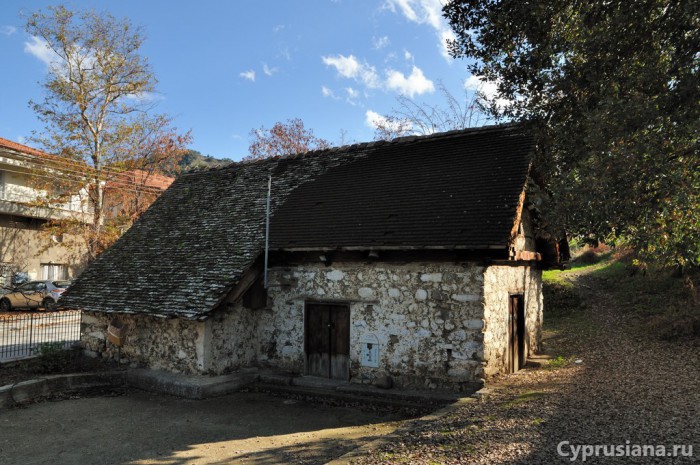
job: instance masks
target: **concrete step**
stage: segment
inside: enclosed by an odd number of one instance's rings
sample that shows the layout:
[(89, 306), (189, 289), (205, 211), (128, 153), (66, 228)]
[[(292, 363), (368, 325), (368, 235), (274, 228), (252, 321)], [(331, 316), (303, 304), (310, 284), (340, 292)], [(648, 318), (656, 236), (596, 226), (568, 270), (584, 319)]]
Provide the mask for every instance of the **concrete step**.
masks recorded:
[(137, 369), (128, 371), (127, 380), (129, 385), (145, 390), (192, 399), (201, 399), (219, 396), (237, 391), (257, 380), (258, 376), (257, 370), (247, 370), (227, 375), (217, 376), (192, 376), (172, 373), (158, 370), (142, 369)]
[[(290, 394), (315, 396), (354, 402), (401, 407), (423, 408), (427, 406), (438, 406), (451, 404), (463, 396), (471, 394), (436, 391), (402, 390), (396, 389), (382, 389), (369, 385), (362, 385), (341, 380), (333, 380), (308, 376), (296, 377), (290, 376), (283, 378), (284, 382), (269, 382), (270, 377), (261, 375), (259, 382), (251, 386), (253, 389)], [(274, 380), (279, 381), (279, 377)]]
[(332, 389), (304, 386), (269, 384), (261, 382), (257, 382), (249, 386), (250, 389), (261, 392), (275, 393), (286, 396), (306, 396), (324, 399), (328, 399), (340, 403), (356, 403), (368, 405), (385, 406), (390, 406), (394, 408), (403, 408), (422, 409), (426, 407), (426, 403), (419, 403), (390, 398), (383, 398), (353, 394)]
[(532, 354), (528, 356), (526, 363), (526, 367), (536, 368), (540, 368), (546, 366), (548, 362), (552, 359), (551, 355), (545, 354)]
[(283, 372), (261, 371), (259, 373), (259, 381), (263, 383), (269, 384), (282, 385), (291, 385), (294, 378), (298, 376), (293, 373)]

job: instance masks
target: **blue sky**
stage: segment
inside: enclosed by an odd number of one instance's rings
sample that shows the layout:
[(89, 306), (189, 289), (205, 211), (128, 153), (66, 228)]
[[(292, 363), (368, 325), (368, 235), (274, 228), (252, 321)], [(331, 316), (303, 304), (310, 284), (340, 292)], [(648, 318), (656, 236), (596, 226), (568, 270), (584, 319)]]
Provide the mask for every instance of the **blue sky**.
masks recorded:
[[(207, 155), (239, 159), (247, 154), (251, 129), (298, 117), (317, 135), (336, 145), (341, 142), (341, 131), (345, 131), (345, 142), (361, 142), (373, 139), (372, 120), (397, 108), (396, 95), (406, 95), (416, 100), (434, 104), (441, 101), (437, 86), (440, 81), (455, 95), (464, 96), (465, 82), (471, 83), (464, 61), (448, 58), (442, 43), (451, 32), (440, 12), (441, 0), (352, 0), (256, 1), (180, 1), (140, 0), (94, 1), (64, 2), (70, 8), (94, 8), (107, 11), (118, 17), (126, 17), (145, 28), (148, 37), (141, 51), (149, 59), (158, 80), (157, 111), (173, 115), (178, 129), (192, 130), (193, 140), (191, 147)], [(0, 136), (20, 142), (41, 126), (27, 104), (30, 99), (40, 99), (43, 93), (39, 84), (47, 70), (33, 39), (25, 32), (21, 15), (57, 3), (52, 1), (4, 0), (0, 5), (0, 55), (4, 64), (0, 79)]]

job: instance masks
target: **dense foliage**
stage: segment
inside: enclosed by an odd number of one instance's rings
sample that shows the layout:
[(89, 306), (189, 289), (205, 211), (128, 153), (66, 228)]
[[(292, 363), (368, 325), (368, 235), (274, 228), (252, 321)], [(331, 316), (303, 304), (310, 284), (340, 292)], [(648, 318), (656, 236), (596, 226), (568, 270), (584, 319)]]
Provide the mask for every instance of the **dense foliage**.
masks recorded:
[(216, 168), (225, 166), (233, 162), (233, 160), (226, 158), (217, 158), (203, 154), (196, 150), (190, 149), (187, 150), (178, 163), (178, 169), (167, 173), (165, 173), (171, 176), (176, 176), (181, 172), (210, 168)]
[(491, 101), (490, 112), (497, 117), (526, 122), (534, 128), (538, 136), (537, 166), (551, 192), (548, 216), (572, 234), (633, 245), (642, 257), (665, 264), (700, 264), (700, 157), (698, 147), (700, 128), (700, 6), (696, 0), (578, 1), (462, 0), (448, 3), (443, 10), (457, 37), (450, 45), (453, 56), (468, 58), (469, 72), (498, 84), (498, 96)]

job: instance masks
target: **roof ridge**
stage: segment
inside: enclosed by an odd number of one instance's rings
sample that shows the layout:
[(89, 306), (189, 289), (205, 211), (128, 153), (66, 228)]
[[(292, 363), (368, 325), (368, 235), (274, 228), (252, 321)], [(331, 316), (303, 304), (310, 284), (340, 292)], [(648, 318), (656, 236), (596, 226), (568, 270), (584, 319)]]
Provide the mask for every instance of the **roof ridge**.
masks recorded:
[(311, 150), (304, 152), (261, 158), (251, 159), (236, 161), (224, 166), (209, 167), (185, 172), (183, 175), (201, 174), (211, 172), (237, 168), (237, 167), (256, 164), (269, 163), (273, 161), (277, 161), (311, 157), (325, 154), (338, 153), (344, 152), (349, 154), (353, 152), (375, 147), (384, 146), (399, 145), (418, 142), (431, 141), (466, 135), (472, 135), (503, 130), (514, 130), (522, 127), (521, 123), (511, 123), (492, 124), (491, 125), (450, 130), (424, 135), (411, 135), (398, 137), (390, 140), (378, 140)]

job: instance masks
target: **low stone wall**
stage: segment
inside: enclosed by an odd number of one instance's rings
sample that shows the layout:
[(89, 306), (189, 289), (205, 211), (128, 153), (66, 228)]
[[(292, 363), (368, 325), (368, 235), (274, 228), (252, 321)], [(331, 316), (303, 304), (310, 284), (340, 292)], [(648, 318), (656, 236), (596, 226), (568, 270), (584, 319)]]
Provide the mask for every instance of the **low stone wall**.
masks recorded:
[[(337, 263), (329, 267), (321, 265), (308, 265), (287, 269), (272, 269), (269, 274), (272, 305), (269, 310), (259, 311), (257, 332), (260, 345), (258, 362), (263, 366), (268, 365), (304, 373), (304, 307), (306, 301), (345, 302), (350, 306), (350, 375), (353, 382), (370, 383), (381, 376), (389, 374), (397, 385), (407, 388), (431, 388), (470, 389), (481, 382), (483, 349), (482, 343), (483, 311), (483, 267), (473, 264), (443, 264), (377, 265)], [(360, 365), (362, 340), (376, 338), (379, 344), (379, 367), (373, 368)]]
[(90, 354), (117, 360), (119, 348), (107, 341), (107, 328), (111, 321), (118, 319), (129, 328), (125, 343), (119, 356), (122, 362), (134, 366), (165, 370), (177, 373), (201, 373), (205, 371), (204, 350), (205, 323), (174, 318), (165, 319), (144, 315), (121, 315), (83, 312), (81, 324), (81, 346)]
[(509, 295), (520, 294), (524, 295), (526, 337), (525, 338), (525, 348), (526, 354), (533, 354), (540, 350), (543, 307), (541, 270), (527, 266), (490, 266), (485, 270), (484, 281), (484, 319), (486, 324), (483, 335), (485, 348), (484, 357), (484, 373), (489, 376), (507, 372), (508, 329)]

